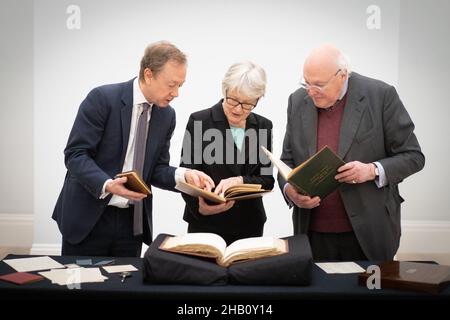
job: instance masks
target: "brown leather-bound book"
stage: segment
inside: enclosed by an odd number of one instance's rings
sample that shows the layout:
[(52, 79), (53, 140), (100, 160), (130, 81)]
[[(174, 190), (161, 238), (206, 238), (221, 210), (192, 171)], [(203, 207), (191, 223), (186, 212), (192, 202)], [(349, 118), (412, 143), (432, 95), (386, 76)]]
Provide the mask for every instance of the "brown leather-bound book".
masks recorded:
[(133, 171), (128, 171), (120, 173), (115, 176), (115, 178), (126, 177), (127, 177), (127, 182), (124, 184), (126, 188), (132, 191), (133, 191), (149, 195), (151, 194), (151, 190), (150, 188), (144, 181), (136, 171), (132, 170)]
[[(437, 294), (447, 286), (450, 282), (450, 266), (437, 265), (433, 264), (425, 263), (391, 261), (380, 264), (380, 284), (382, 289), (386, 288), (395, 289), (417, 291), (432, 293)], [(374, 273), (366, 273), (359, 274), (358, 281), (361, 286), (366, 286), (367, 280), (370, 276), (374, 276)]]
[(30, 273), (24, 272), (16, 272), (14, 273), (8, 274), (0, 276), (0, 280), (1, 280), (13, 283), (20, 285), (34, 282), (39, 281), (44, 279), (44, 277)]
[(166, 251), (190, 255), (216, 259), (216, 263), (224, 267), (228, 267), (234, 262), (257, 259), (266, 257), (270, 257), (283, 254), (288, 252), (288, 245), (286, 240), (270, 237), (256, 237), (241, 239), (237, 240), (228, 246), (223, 238), (216, 234), (212, 233), (188, 233), (184, 235), (174, 236), (168, 236), (161, 244), (159, 248)]
[(190, 184), (182, 182), (178, 182), (175, 188), (180, 191), (184, 193), (188, 194), (194, 197), (202, 197), (208, 200), (218, 204), (233, 200), (244, 200), (256, 198), (260, 197), (272, 191), (263, 189), (260, 184), (241, 184), (235, 185), (229, 188), (225, 191), (223, 196), (215, 194), (214, 192), (207, 191)]

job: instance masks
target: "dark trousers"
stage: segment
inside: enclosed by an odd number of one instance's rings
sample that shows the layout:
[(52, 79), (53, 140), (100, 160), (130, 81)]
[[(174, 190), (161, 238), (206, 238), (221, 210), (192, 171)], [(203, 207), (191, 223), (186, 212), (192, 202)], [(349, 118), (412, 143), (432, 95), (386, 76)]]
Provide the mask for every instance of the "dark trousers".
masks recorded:
[(354, 232), (334, 233), (325, 233), (310, 231), (308, 234), (314, 261), (347, 261), (368, 260), (361, 248)]
[(213, 230), (209, 227), (194, 225), (189, 223), (188, 228), (188, 233), (208, 232), (215, 233), (222, 237), (229, 246), (232, 243), (237, 240), (252, 237), (259, 237), (263, 235), (264, 226), (262, 225), (259, 227), (252, 226), (252, 228), (244, 232), (236, 233), (230, 233), (218, 232), (217, 230)]
[(62, 255), (83, 256), (136, 257), (141, 256), (142, 238), (135, 238), (133, 234), (133, 207), (123, 209), (111, 206), (107, 206), (101, 217), (87, 237), (81, 242), (77, 244), (71, 244), (63, 239), (62, 251)]

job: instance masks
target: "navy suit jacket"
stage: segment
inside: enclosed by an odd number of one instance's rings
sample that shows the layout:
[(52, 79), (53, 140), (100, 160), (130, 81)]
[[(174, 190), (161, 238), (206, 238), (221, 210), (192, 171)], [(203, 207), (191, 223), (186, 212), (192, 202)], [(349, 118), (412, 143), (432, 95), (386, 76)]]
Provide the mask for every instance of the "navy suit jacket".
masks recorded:
[[(90, 232), (104, 211), (112, 196), (110, 195), (104, 199), (99, 199), (105, 181), (113, 177), (122, 170), (129, 137), (133, 103), (133, 79), (127, 82), (102, 86), (92, 90), (81, 104), (68, 140), (65, 150), (65, 163), (67, 170), (63, 187), (55, 206), (52, 218), (56, 221), (65, 241), (74, 244), (80, 243)], [(148, 132), (143, 177), (147, 184), (160, 188), (174, 191), (175, 181), (174, 176), (176, 168), (169, 166), (170, 154), (169, 155), (170, 140), (175, 127), (175, 110), (170, 106), (163, 108), (153, 105)], [(148, 196), (144, 201), (144, 242), (148, 244), (152, 242), (152, 196)]]

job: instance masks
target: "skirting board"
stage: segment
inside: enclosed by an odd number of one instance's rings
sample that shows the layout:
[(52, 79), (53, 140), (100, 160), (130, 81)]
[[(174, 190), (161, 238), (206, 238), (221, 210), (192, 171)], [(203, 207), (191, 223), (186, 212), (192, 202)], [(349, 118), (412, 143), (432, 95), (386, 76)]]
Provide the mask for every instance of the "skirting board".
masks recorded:
[(34, 243), (31, 248), (30, 253), (32, 255), (42, 255), (57, 256), (61, 255), (61, 244), (35, 243)]
[[(402, 237), (398, 254), (405, 256), (407, 255), (414, 256), (418, 254), (427, 255), (437, 254), (450, 256), (450, 221), (439, 221), (410, 220), (402, 222)], [(31, 250), (31, 254), (36, 254), (59, 255), (62, 246), (53, 244), (34, 244)], [(142, 255), (146, 252), (147, 246), (143, 244)]]
[[(32, 255), (61, 255), (61, 245), (59, 244), (47, 244), (41, 243), (43, 244), (33, 244), (31, 248), (30, 253)], [(147, 245), (143, 244), (142, 246), (141, 257), (143, 257), (148, 247)]]
[(416, 220), (406, 220), (402, 222), (402, 235), (399, 248), (398, 253), (410, 254), (411, 253), (431, 253), (446, 254), (450, 255), (450, 221)]
[[(450, 221), (422, 220), (406, 220), (402, 222), (402, 235), (399, 252), (403, 254), (420, 253), (435, 253), (450, 254)], [(34, 220), (32, 214), (14, 214), (0, 213), (0, 247), (31, 247), (31, 254), (42, 255), (59, 255), (61, 251), (61, 243), (33, 243), (34, 226), (33, 225)]]
[(30, 248), (33, 242), (34, 228), (34, 216), (31, 214), (24, 214), (16, 213), (12, 214), (6, 213), (0, 213), (0, 247), (19, 247)]

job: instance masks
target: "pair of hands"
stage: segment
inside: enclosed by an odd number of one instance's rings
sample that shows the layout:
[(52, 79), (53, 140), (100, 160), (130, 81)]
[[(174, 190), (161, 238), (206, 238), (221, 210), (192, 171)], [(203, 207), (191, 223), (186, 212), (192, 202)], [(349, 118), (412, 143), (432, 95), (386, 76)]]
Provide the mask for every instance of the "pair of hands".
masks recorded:
[[(127, 181), (127, 177), (122, 177), (110, 181), (106, 186), (105, 191), (117, 195), (133, 201), (140, 201), (147, 197), (147, 195), (129, 190), (124, 185)], [(213, 180), (206, 174), (201, 171), (195, 170), (186, 170), (185, 175), (185, 179), (187, 183), (197, 186), (197, 187), (211, 191), (215, 185)], [(234, 205), (235, 201), (229, 201), (225, 203), (216, 205), (209, 205), (203, 198), (199, 197), (199, 212), (203, 215), (212, 215), (229, 210)], [(234, 185), (243, 183), (242, 177), (232, 177), (230, 178), (221, 180), (214, 192), (223, 196), (224, 192), (230, 187)]]
[[(126, 188), (124, 185), (127, 181), (127, 177), (120, 177), (122, 178), (117, 178), (108, 182), (106, 186), (105, 191), (113, 194), (121, 196), (129, 200), (136, 201), (142, 200), (148, 196), (145, 194), (132, 191)], [(212, 179), (206, 174), (200, 171), (196, 170), (191, 170), (187, 169), (184, 176), (187, 183), (194, 185), (200, 188), (210, 190), (214, 187), (214, 183)]]
[[(338, 173), (334, 178), (340, 182), (343, 182), (351, 184), (356, 184), (374, 180), (376, 176), (375, 173), (375, 164), (371, 163), (368, 164), (357, 161), (352, 161), (338, 168)], [(288, 183), (285, 189), (285, 193), (288, 198), (297, 206), (301, 208), (310, 209), (314, 208), (320, 205), (321, 198), (317, 197), (311, 197), (298, 193), (294, 187)]]
[[(235, 201), (228, 201), (224, 203), (215, 205), (211, 205), (207, 204), (205, 200), (201, 197), (199, 197), (199, 210), (200, 214), (205, 215), (212, 215), (220, 213), (228, 210), (234, 206)], [(222, 179), (215, 189), (214, 193), (223, 196), (225, 191), (232, 186), (243, 183), (243, 179), (240, 175), (239, 177), (233, 177), (225, 179)], [(211, 192), (211, 189), (207, 190)]]
[[(209, 176), (202, 172), (197, 170), (188, 170), (185, 175), (186, 182), (193, 185), (206, 190), (211, 191), (215, 185), (213, 181)], [(234, 205), (235, 201), (227, 201), (226, 203), (215, 205), (211, 205), (207, 204), (205, 200), (201, 197), (199, 197), (199, 212), (203, 215), (212, 215), (229, 210)], [(226, 179), (222, 179), (215, 189), (214, 193), (223, 196), (224, 192), (230, 187), (237, 184), (243, 183), (242, 177), (233, 177)]]

